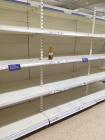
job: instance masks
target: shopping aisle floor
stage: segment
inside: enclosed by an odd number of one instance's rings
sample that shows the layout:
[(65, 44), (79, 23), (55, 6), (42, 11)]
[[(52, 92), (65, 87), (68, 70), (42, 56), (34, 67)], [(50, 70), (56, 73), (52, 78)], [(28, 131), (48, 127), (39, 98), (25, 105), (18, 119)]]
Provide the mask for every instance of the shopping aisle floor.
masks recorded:
[(87, 110), (72, 117), (54, 125), (36, 133), (24, 139), (25, 140), (105, 140), (105, 102), (102, 103), (97, 105)]

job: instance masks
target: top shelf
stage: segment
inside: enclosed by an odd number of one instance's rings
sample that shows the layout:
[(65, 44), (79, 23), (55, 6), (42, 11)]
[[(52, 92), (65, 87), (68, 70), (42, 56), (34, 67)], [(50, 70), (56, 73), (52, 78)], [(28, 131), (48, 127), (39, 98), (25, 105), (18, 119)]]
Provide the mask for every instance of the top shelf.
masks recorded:
[(43, 30), (39, 28), (35, 28), (31, 27), (27, 28), (29, 27), (14, 26), (0, 25), (0, 33), (9, 33), (24, 34), (31, 34), (29, 35), (36, 34), (40, 34), (47, 35), (56, 36), (54, 35), (58, 36), (62, 36), (75, 37), (81, 37), (96, 38), (105, 38), (105, 34), (94, 34), (90, 33), (78, 32), (69, 31), (59, 30), (43, 29)]
[[(19, 10), (19, 9), (23, 11), (26, 10), (26, 11), (32, 9), (32, 8), (35, 9), (40, 9), (40, 2), (39, 2), (28, 0), (28, 3), (27, 0), (1, 0), (0, 3), (0, 7), (10, 8)], [(48, 4), (44, 4), (44, 8), (46, 11), (51, 12), (55, 15), (55, 12), (61, 13), (61, 14), (79, 17), (83, 17), (91, 19), (93, 16), (93, 15), (82, 12), (72, 10), (60, 7), (54, 6)], [(105, 21), (105, 17), (96, 16), (96, 20), (100, 20)]]

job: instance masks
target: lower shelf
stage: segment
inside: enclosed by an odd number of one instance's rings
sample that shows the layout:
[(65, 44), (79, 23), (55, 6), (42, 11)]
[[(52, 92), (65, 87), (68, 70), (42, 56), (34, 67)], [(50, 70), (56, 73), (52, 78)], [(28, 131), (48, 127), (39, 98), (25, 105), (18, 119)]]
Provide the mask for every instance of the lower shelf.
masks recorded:
[(20, 120), (11, 124), (0, 128), (0, 140), (5, 140), (3, 139), (8, 140), (13, 140), (27, 134), (31, 132), (39, 129), (43, 127), (48, 125), (49, 123), (48, 118), (46, 117), (41, 113), (34, 115), (30, 117), (26, 118), (22, 120)]
[(28, 88), (23, 89), (19, 89), (15, 91), (8, 91), (5, 93), (0, 94), (0, 108), (3, 108), (20, 103), (32, 100), (32, 99), (39, 98), (41, 96), (46, 96), (62, 92), (75, 88), (82, 86), (86, 86), (86, 85), (101, 81), (103, 81), (105, 78), (105, 72), (99, 72), (101, 73), (96, 73), (84, 76), (82, 76), (78, 77), (65, 80), (54, 82), (42, 85), (43, 86), (35, 86)]
[[(0, 110), (0, 140), (12, 140), (20, 137), (44, 127), (44, 126), (48, 126), (51, 124), (71, 115), (87, 108), (101, 101), (104, 101), (105, 99), (105, 89), (94, 93), (95, 94), (91, 94), (93, 87), (92, 88), (90, 94), (91, 95), (85, 96), (84, 94), (84, 97), (77, 99), (67, 103), (63, 103), (62, 105), (58, 105), (53, 107), (50, 109), (46, 109), (45, 111), (41, 112), (39, 112), (38, 106), (39, 106), (37, 101), (37, 103), (33, 102), (27, 102), (27, 104), (25, 103), (17, 107), (18, 106), (14, 106), (14, 107), (2, 110)], [(51, 104), (50, 100), (47, 100), (47, 104)], [(57, 102), (58, 101), (53, 99), (53, 101)], [(79, 91), (78, 89), (76, 92)], [(104, 83), (103, 86), (104, 88)], [(46, 98), (45, 101), (46, 103)], [(56, 97), (55, 98), (56, 100)], [(63, 99), (64, 101), (64, 98)]]

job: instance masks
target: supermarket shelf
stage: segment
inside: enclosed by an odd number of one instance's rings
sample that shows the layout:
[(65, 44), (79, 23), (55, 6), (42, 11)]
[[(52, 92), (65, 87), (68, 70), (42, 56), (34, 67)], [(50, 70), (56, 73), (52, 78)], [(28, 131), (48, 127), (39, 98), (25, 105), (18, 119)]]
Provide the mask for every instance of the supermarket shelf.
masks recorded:
[(54, 94), (61, 92), (66, 91), (70, 89), (82, 86), (93, 83), (100, 81), (101, 81), (105, 80), (105, 72), (101, 72), (99, 73), (91, 74), (87, 76), (82, 76), (74, 78), (61, 81), (55, 82), (50, 83), (42, 85), (43, 86), (34, 86), (29, 88), (21, 89), (14, 91), (10, 91), (3, 93), (0, 94), (0, 108), (4, 108), (9, 106), (17, 104), (40, 97), (41, 96), (46, 96)]
[(18, 138), (31, 132), (39, 129), (48, 125), (49, 123), (48, 119), (43, 114), (39, 113), (39, 114), (34, 115), (18, 121), (16, 122), (14, 122), (5, 126), (0, 127), (0, 140), (5, 140), (3, 139), (8, 140), (13, 140)]
[(101, 91), (96, 92), (92, 94), (81, 98), (64, 104), (57, 106), (40, 113), (26, 117), (20, 120), (3, 125), (5, 126), (0, 127), (0, 140), (5, 140), (3, 139), (9, 140), (13, 140), (20, 137), (37, 130), (44, 127), (45, 126), (51, 126), (49, 125), (60, 120), (64, 118), (74, 114), (81, 111), (98, 103), (105, 100), (105, 90), (101, 90)]
[(87, 37), (91, 38), (89, 37), (96, 38), (105, 38), (105, 34), (93, 34), (89, 33), (77, 32), (66, 31), (60, 30), (55, 30), (45, 29), (41, 30), (40, 28), (36, 28), (28, 27), (30, 28), (24, 27), (14, 26), (0, 25), (0, 33), (10, 33), (25, 34), (39, 34), (50, 35), (54, 36), (52, 35), (60, 36), (64, 36), (79, 37)]
[(48, 58), (44, 58), (44, 60), (34, 59), (36, 58), (25, 59), (9, 60), (1, 60), (0, 63), (0, 70), (3, 70), (8, 69), (8, 65), (20, 64), (21, 68), (29, 67), (33, 67), (37, 66), (46, 65), (58, 64), (67, 63), (79, 62), (83, 62), (83, 59), (87, 59), (87, 61), (97, 60), (101, 60), (105, 59), (105, 54), (92, 54), (94, 55), (89, 56), (91, 55), (82, 55), (72, 56), (68, 56), (54, 57), (53, 60), (48, 60)]
[[(83, 95), (84, 97), (78, 99), (68, 103), (61, 105), (57, 99), (58, 106), (49, 109), (39, 113), (39, 105), (37, 100), (35, 104), (32, 104), (37, 97), (39, 101), (39, 97), (44, 96), (48, 96), (52, 98), (53, 94), (54, 100), (59, 98), (56, 98), (57, 93), (61, 93), (71, 89), (76, 88), (76, 92), (72, 92), (72, 95), (79, 93), (77, 87), (81, 87), (90, 84), (101, 81), (105, 81), (105, 72), (96, 73), (84, 76), (77, 77), (70, 79), (70, 77), (64, 78), (67, 80), (62, 80), (57, 77), (59, 81), (37, 86), (34, 84), (37, 84), (32, 81), (19, 81), (9, 84), (9, 81), (7, 84), (3, 83), (3, 88), (1, 84), (0, 93), (0, 140), (13, 140), (44, 127), (73, 114), (85, 109), (101, 101), (105, 100), (105, 90), (103, 90), (87, 96)], [(96, 54), (92, 55), (86, 55), (70, 56), (56, 57), (52, 60), (48, 60), (48, 58), (44, 58), (44, 60), (40, 60), (37, 58), (22, 59), (10, 60), (0, 60), (0, 70), (4, 70), (9, 69), (10, 65), (14, 67), (18, 65), (22, 68), (39, 66), (43, 65), (47, 65), (67, 63), (81, 62), (86, 63), (89, 61), (97, 60), (101, 60), (105, 59), (105, 54)], [(6, 33), (28, 35), (37, 35), (42, 34), (48, 36), (58, 36), (75, 37), (79, 37), (96, 38), (98, 39), (105, 38), (105, 34), (94, 34), (82, 32), (68, 31), (59, 30), (43, 29), (31, 27), (21, 26), (14, 26), (0, 25), (0, 33)], [(4, 9), (16, 9), (21, 11), (25, 11), (23, 15), (29, 12), (28, 10), (34, 14), (33, 12), (40, 14), (40, 9), (41, 3), (29, 0), (0, 0), (0, 7)], [(44, 5), (44, 15), (52, 16), (56, 17), (69, 18), (73, 15), (74, 19), (78, 19), (82, 17), (85, 19), (88, 18), (90, 19), (94, 17), (91, 15), (62, 8), (45, 4)], [(105, 20), (105, 18), (96, 16), (96, 19)], [(47, 100), (46, 106), (51, 103), (49, 99)], [(55, 75), (51, 75), (48, 80), (52, 80), (51, 76), (57, 76)], [(70, 72), (69, 76), (74, 75)], [(66, 93), (62, 93), (68, 95), (69, 91)], [(78, 75), (79, 71), (74, 76)], [(83, 94), (85, 89), (82, 89)], [(31, 100), (33, 102), (26, 102)], [(20, 86), (22, 82), (23, 86)], [(103, 83), (101, 82), (96, 85)], [(9, 12), (14, 12), (13, 10)], [(81, 69), (82, 76), (83, 74)], [(95, 72), (97, 71), (95, 68)], [(37, 81), (39, 80), (34, 79)], [(9, 113), (9, 118), (8, 116)]]

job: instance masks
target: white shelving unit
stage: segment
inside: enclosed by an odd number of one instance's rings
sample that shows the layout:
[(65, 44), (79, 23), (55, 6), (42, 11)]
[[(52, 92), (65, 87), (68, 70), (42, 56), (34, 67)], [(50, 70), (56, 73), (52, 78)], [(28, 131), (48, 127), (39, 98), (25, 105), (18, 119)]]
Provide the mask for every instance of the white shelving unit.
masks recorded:
[[(85, 109), (100, 102), (105, 100), (105, 86), (103, 82), (105, 79), (105, 73), (101, 67), (104, 67), (105, 51), (105, 41), (104, 43), (105, 36), (104, 25), (105, 19), (97, 16), (95, 11), (93, 16), (86, 14), (65, 9), (53, 6), (43, 3), (43, 0), (39, 2), (35, 2), (34, 0), (9, 0), (11, 1), (2, 0), (0, 3), (0, 63), (0, 125), (0, 140), (10, 140), (18, 138), (36, 130), (40, 129), (66, 117)], [(47, 55), (47, 51), (50, 46), (54, 48), (54, 56), (53, 60), (48, 60)]]

